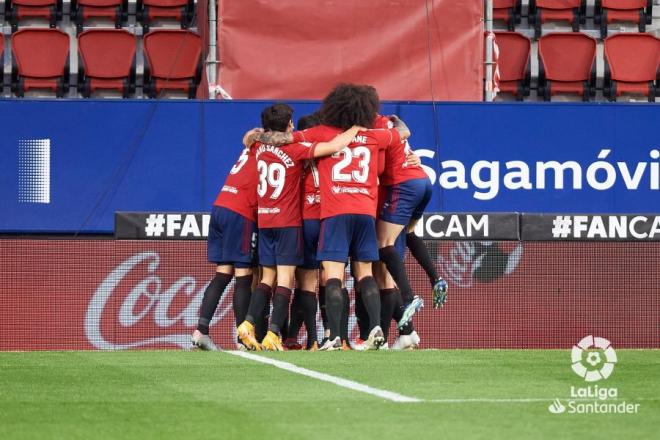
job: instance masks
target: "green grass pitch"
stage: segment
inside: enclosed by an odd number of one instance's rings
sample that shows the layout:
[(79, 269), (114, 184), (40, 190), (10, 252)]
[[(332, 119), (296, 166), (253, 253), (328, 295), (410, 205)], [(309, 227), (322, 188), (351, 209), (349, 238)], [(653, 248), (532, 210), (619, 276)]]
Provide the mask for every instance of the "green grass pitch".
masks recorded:
[[(566, 403), (571, 387), (585, 387), (585, 382), (572, 372), (568, 350), (436, 350), (407, 352), (343, 352), (321, 353), (292, 352), (264, 354), (275, 359), (425, 401), (416, 403), (397, 403), (225, 353), (171, 351), (0, 353), (0, 439), (152, 439), (381, 439), (582, 439), (656, 439), (660, 430), (660, 350), (617, 350), (618, 362), (611, 377), (598, 383), (599, 387), (618, 388), (618, 399), (640, 404), (638, 414), (551, 414), (547, 408), (555, 397)], [(518, 399), (510, 402), (488, 401), (484, 399)]]

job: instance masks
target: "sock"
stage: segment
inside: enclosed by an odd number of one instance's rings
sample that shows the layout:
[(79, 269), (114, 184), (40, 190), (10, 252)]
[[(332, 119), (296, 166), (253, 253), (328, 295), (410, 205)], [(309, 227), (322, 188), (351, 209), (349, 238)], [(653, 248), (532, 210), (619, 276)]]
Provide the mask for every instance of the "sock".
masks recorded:
[(304, 316), (301, 303), (302, 299), (302, 294), (300, 289), (295, 289), (293, 299), (291, 303), (291, 308), (289, 316), (289, 323), (287, 333), (287, 338), (297, 338), (301, 327), (304, 321)]
[(259, 313), (257, 320), (255, 324), (255, 330), (256, 338), (259, 342), (265, 337), (268, 330), (271, 307), (272, 290), (269, 290), (267, 294), (263, 308)]
[(252, 293), (248, 310), (245, 319), (254, 325), (263, 316), (264, 308), (272, 293), (271, 287), (260, 282)]
[(330, 333), (330, 339), (333, 340), (340, 335), (341, 318), (343, 307), (342, 289), (341, 280), (336, 278), (332, 278), (327, 281), (325, 290), (326, 296), (326, 311)]
[[(394, 309), (392, 317), (393, 320), (396, 324), (402, 318), (404, 309), (403, 305), (403, 301), (399, 291), (395, 288), (393, 297), (394, 301)], [(411, 321), (403, 327), (399, 332), (400, 335), (408, 335), (410, 334), (415, 330)]]
[(285, 324), (289, 308), (289, 304), (292, 292), (291, 289), (281, 286), (277, 286), (272, 300), (273, 308), (270, 327), (269, 326), (270, 331), (280, 335)]
[(313, 342), (317, 341), (318, 337), (316, 324), (317, 304), (316, 294), (314, 292), (301, 290), (300, 295), (299, 304), (302, 311), (305, 325), (307, 332), (307, 347), (310, 348)]
[(389, 272), (396, 283), (402, 295), (404, 303), (410, 303), (413, 299), (413, 295), (407, 275), (405, 271), (405, 266), (399, 254), (394, 246), (387, 246), (379, 249), (379, 255), (380, 259), (386, 266)]
[(408, 233), (406, 236), (406, 243), (408, 248), (413, 256), (427, 274), (432, 285), (434, 285), (439, 276), (426, 246), (421, 238), (412, 233)]
[(359, 338), (363, 340), (367, 340), (369, 333), (369, 322), (367, 313), (366, 309), (362, 300), (362, 296), (358, 287), (355, 292), (355, 313), (359, 330)]
[(251, 287), (253, 276), (251, 275), (236, 277), (233, 298), (233, 309), (235, 318), (236, 326), (240, 325), (244, 321), (247, 314), (251, 296)]
[(364, 305), (366, 309), (369, 321), (369, 332), (375, 327), (380, 325), (380, 299), (379, 290), (376, 281), (371, 275), (362, 279), (358, 283)]
[(325, 286), (319, 286), (319, 299), (318, 301), (321, 314), (322, 322), (325, 331), (328, 327), (326, 308), (326, 305)]
[(380, 325), (383, 331), (386, 340), (387, 340), (396, 304), (396, 289), (381, 289), (380, 292), (381, 312)]
[(348, 334), (348, 321), (350, 309), (350, 302), (347, 288), (342, 288), (342, 296), (343, 306), (341, 319), (340, 324), (341, 325), (340, 330), (340, 336), (342, 340), (348, 342), (349, 337)]
[(215, 313), (217, 306), (222, 295), (227, 286), (232, 279), (232, 275), (223, 273), (216, 272), (214, 277), (207, 287), (204, 293), (202, 303), (200, 309), (197, 330), (203, 334), (208, 336), (210, 323)]

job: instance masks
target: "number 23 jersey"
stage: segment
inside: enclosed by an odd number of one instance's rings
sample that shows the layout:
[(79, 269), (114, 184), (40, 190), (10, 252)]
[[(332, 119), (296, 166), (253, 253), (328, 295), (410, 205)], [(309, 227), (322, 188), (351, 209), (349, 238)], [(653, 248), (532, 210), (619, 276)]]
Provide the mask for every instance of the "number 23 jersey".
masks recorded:
[[(317, 165), (320, 181), (321, 203), (321, 219), (344, 214), (362, 214), (376, 217), (378, 185), (378, 158), (381, 151), (400, 142), (400, 137), (397, 131), (393, 129), (385, 130), (378, 129), (359, 132), (349, 146), (330, 156), (317, 159)], [(329, 141), (343, 131), (338, 128), (321, 125), (302, 131), (294, 132), (294, 142), (320, 142)]]
[(294, 143), (277, 147), (257, 142), (253, 146), (255, 151), (258, 182), (257, 186), (258, 228), (273, 228), (296, 227), (302, 225), (301, 204), (301, 181), (303, 166), (306, 160), (313, 158), (315, 144), (301, 143)]

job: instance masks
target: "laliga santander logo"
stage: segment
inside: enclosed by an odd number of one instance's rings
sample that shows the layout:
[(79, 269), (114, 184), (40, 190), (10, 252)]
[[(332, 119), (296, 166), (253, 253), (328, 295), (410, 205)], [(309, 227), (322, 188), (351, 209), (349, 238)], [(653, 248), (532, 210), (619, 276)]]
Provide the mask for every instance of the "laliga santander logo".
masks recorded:
[[(163, 288), (162, 280), (156, 273), (162, 259), (157, 252), (142, 252), (129, 257), (114, 269), (98, 287), (89, 303), (85, 319), (85, 333), (89, 342), (98, 349), (111, 350), (128, 349), (157, 344), (162, 345), (173, 344), (185, 349), (190, 346), (190, 333), (188, 329), (197, 325), (198, 313), (207, 284), (198, 287), (197, 280), (191, 276), (182, 276), (167, 288)], [(116, 342), (107, 340), (103, 333), (104, 326), (101, 321), (111, 319), (109, 334), (113, 334), (115, 340), (124, 339), (117, 336), (122, 328), (133, 328), (128, 335), (134, 337), (135, 334), (150, 336), (140, 340)], [(134, 277), (139, 265), (146, 265), (147, 275), (133, 285), (121, 301), (120, 292), (125, 289), (119, 285)], [(223, 307), (222, 299), (215, 317), (211, 325), (222, 319), (231, 309), (231, 302)], [(153, 322), (150, 326), (144, 319), (151, 313), (153, 317)], [(164, 329), (170, 330), (167, 334), (155, 336)], [(134, 328), (141, 324), (147, 328)], [(179, 312), (172, 316), (174, 308)], [(224, 299), (231, 295), (223, 295)], [(185, 306), (181, 307), (182, 301)]]
[(610, 342), (606, 339), (590, 335), (585, 337), (576, 345), (572, 349), (571, 355), (572, 361), (572, 369), (578, 376), (582, 377), (588, 382), (595, 382), (603, 379), (607, 379), (612, 373), (617, 360), (616, 352), (612, 347)]

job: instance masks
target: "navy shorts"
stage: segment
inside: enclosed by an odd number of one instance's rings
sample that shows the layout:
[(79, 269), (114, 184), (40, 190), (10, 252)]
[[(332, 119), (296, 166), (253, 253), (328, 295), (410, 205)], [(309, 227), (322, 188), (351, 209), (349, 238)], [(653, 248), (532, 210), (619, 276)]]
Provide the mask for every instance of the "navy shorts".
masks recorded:
[(355, 261), (365, 262), (378, 261), (379, 257), (374, 218), (368, 215), (345, 214), (326, 218), (321, 221), (321, 226), (317, 256), (318, 261), (334, 261), (347, 263), (349, 255)]
[(213, 206), (210, 219), (207, 246), (208, 261), (218, 264), (227, 264), (239, 268), (249, 268), (257, 265), (256, 251), (257, 245), (257, 228), (254, 222), (227, 208), (218, 206)]
[(317, 219), (304, 219), (303, 224), (304, 258), (303, 264), (300, 267), (304, 269), (319, 269), (321, 263), (317, 259), (317, 254), (321, 221)]
[(282, 228), (259, 228), (259, 263), (263, 266), (275, 266), (279, 265), (290, 266), (297, 266), (303, 264), (303, 254), (302, 231), (302, 227), (286, 227)]
[(405, 225), (409, 224), (411, 220), (416, 220), (422, 217), (424, 211), (432, 196), (432, 186), (428, 178), (421, 178), (406, 181), (386, 188), (386, 197), (380, 213), (380, 219), (393, 224)]

